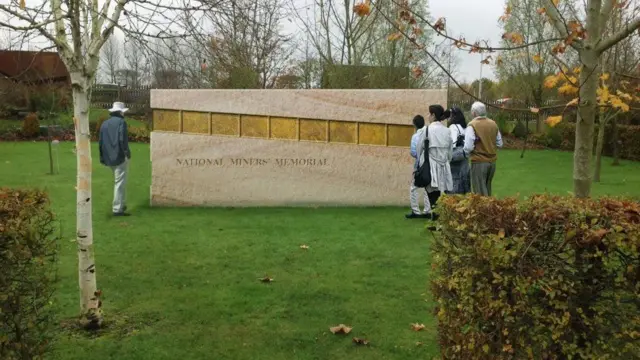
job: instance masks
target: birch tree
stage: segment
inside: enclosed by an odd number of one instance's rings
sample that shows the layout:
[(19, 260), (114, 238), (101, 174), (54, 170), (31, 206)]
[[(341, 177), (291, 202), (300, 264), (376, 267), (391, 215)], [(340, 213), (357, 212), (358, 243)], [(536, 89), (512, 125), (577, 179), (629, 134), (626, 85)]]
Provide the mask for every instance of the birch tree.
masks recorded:
[(37, 35), (56, 48), (69, 73), (71, 84), (77, 160), (76, 239), (77, 244), (80, 299), (80, 317), (84, 327), (100, 327), (103, 320), (100, 297), (101, 293), (96, 284), (96, 264), (94, 260), (94, 244), (92, 222), (92, 163), (89, 120), (91, 89), (99, 66), (101, 49), (113, 33), (115, 28), (119, 28), (127, 34), (141, 36), (145, 34), (156, 36), (182, 36), (179, 29), (170, 28), (177, 12), (196, 12), (205, 8), (213, 8), (218, 4), (213, 1), (161, 0), (146, 0), (138, 2), (131, 0), (12, 0), (7, 4), (0, 5), (0, 28)]
[[(425, 21), (438, 35), (455, 42), (458, 48), (473, 53), (490, 53), (495, 55), (485, 56), (483, 62), (488, 64), (493, 60), (497, 65), (504, 60), (496, 52), (512, 51), (540, 44), (547, 44), (548, 52), (537, 56), (551, 56), (558, 59), (567, 51), (574, 51), (579, 61), (579, 74), (574, 84), (578, 91), (578, 99), (569, 103), (564, 107), (577, 106), (577, 113), (573, 169), (574, 195), (581, 198), (590, 196), (592, 180), (591, 162), (592, 158), (595, 118), (598, 107), (611, 105), (599, 105), (598, 98), (600, 59), (605, 52), (640, 28), (640, 16), (635, 17), (608, 36), (604, 33), (614, 8), (627, 6), (627, 1), (617, 0), (586, 0), (581, 2), (568, 0), (538, 0), (539, 7), (533, 16), (540, 16), (550, 23), (554, 31), (550, 36), (536, 42), (525, 42), (523, 35), (517, 32), (506, 32), (502, 38), (508, 41), (508, 46), (494, 47), (486, 39), (471, 43), (462, 37), (456, 37), (446, 32), (446, 17), (440, 17), (434, 22), (420, 16), (410, 5), (409, 0), (395, 0), (403, 9), (395, 20), (385, 16), (386, 21), (394, 23), (397, 30), (408, 39), (413, 37), (401, 27), (414, 24), (419, 20)], [(376, 7), (376, 1), (364, 0), (353, 7), (353, 12), (362, 17), (369, 16)], [(518, 0), (508, 0), (501, 21), (507, 20), (511, 15), (513, 3)], [(566, 3), (572, 10), (569, 16), (565, 16), (558, 10), (561, 2)], [(513, 111), (530, 111), (537, 113), (545, 108), (509, 109)], [(413, 40), (417, 47), (426, 50), (420, 39)], [(432, 60), (437, 61), (433, 54), (427, 53)], [(464, 91), (453, 77), (452, 81)], [(475, 95), (465, 91), (470, 96), (477, 99)], [(446, 72), (445, 66), (439, 65)]]

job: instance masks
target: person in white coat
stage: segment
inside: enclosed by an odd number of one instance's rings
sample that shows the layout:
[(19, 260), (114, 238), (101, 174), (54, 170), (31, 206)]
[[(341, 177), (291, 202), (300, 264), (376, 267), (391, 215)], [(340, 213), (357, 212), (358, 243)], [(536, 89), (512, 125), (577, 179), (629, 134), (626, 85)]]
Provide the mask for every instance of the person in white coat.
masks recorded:
[[(443, 122), (450, 117), (450, 112), (446, 110), (440, 105), (430, 105), (429, 110), (431, 123), (426, 131), (429, 141), (429, 158), (431, 173), (431, 183), (427, 188), (429, 200), (432, 208), (436, 206), (438, 200), (442, 193), (450, 192), (454, 189), (450, 163), (452, 159), (453, 141), (452, 142), (451, 132)], [(437, 214), (432, 212), (432, 219), (437, 220)]]

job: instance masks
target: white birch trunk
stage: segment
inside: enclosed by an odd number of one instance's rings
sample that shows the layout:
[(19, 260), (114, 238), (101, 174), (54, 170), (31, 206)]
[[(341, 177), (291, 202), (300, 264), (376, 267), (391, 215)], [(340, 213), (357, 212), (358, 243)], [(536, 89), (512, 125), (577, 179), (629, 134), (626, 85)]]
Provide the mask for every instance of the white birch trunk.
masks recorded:
[(102, 322), (102, 318), (96, 283), (96, 271), (94, 259), (92, 217), (92, 163), (89, 118), (91, 87), (91, 78), (79, 72), (71, 72), (77, 161), (77, 192), (76, 233), (78, 249), (78, 265), (79, 277), (81, 321), (85, 327), (99, 327)]

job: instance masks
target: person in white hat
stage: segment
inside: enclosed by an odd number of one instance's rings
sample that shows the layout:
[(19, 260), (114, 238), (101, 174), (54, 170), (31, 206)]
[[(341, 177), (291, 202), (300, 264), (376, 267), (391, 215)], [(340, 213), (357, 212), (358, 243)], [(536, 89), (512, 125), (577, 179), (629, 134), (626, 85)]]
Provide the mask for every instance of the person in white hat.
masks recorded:
[(128, 132), (127, 125), (124, 119), (124, 115), (128, 110), (123, 102), (115, 102), (110, 110), (110, 118), (102, 123), (99, 133), (99, 141), (100, 163), (111, 168), (114, 174), (115, 183), (112, 210), (114, 216), (128, 216), (125, 195), (125, 190), (129, 163), (131, 154), (128, 143)]

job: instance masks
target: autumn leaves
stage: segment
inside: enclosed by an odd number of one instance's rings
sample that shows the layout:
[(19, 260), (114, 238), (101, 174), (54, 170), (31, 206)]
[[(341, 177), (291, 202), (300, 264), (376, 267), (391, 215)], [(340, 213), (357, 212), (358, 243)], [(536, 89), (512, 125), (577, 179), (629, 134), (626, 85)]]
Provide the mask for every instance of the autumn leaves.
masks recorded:
[[(600, 84), (597, 90), (597, 96), (598, 106), (602, 108), (607, 107), (620, 112), (627, 112), (631, 109), (630, 103), (636, 101), (640, 101), (640, 97), (630, 94), (634, 92), (630, 87), (630, 83), (625, 80), (618, 82), (619, 89), (612, 91), (611, 77), (609, 73), (602, 73), (599, 77)], [(577, 106), (579, 102), (578, 96), (579, 92), (579, 82), (578, 77), (581, 72), (581, 68), (577, 67), (572, 70), (562, 67), (558, 73), (546, 77), (544, 83), (544, 87), (549, 89), (556, 88), (559, 95), (567, 97), (575, 97), (565, 105), (565, 109)], [(560, 115), (547, 117), (546, 122), (549, 126), (553, 127), (562, 121), (563, 115)]]

